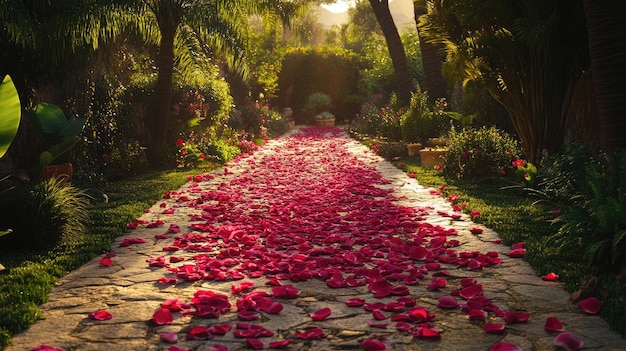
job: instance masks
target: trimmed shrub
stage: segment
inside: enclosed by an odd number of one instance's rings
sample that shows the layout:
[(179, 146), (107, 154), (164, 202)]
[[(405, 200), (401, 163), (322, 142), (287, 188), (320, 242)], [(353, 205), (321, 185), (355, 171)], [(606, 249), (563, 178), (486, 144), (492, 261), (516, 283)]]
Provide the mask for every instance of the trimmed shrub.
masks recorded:
[(519, 142), (508, 134), (494, 127), (482, 127), (480, 128), (467, 128), (458, 133), (454, 129), (450, 132), (447, 146), (448, 150), (444, 158), (444, 171), (446, 175), (456, 178), (463, 178), (472, 177), (481, 178), (511, 174), (514, 170), (512, 163), (521, 153)]

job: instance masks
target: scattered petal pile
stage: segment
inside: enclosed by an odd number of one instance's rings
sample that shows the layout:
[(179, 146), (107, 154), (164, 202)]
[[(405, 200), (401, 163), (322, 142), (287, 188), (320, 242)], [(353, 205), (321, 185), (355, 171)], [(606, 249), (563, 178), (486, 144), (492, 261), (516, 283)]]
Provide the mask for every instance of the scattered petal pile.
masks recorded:
[[(527, 322), (531, 316), (525, 311), (502, 310), (486, 296), (482, 284), (473, 278), (462, 278), (463, 272), (475, 272), (501, 264), (499, 252), (461, 251), (457, 230), (425, 222), (434, 209), (399, 206), (393, 191), (383, 186), (391, 183), (371, 165), (358, 158), (344, 146), (351, 140), (338, 138), (344, 132), (337, 128), (306, 128), (296, 136), (278, 140), (273, 152), (260, 151), (253, 157), (246, 155), (236, 160), (221, 172), (190, 177), (188, 187), (164, 194), (157, 219), (188, 212), (193, 224), (183, 227), (160, 219), (151, 221), (137, 219), (126, 226), (130, 231), (139, 227), (152, 228), (160, 232), (150, 237), (163, 246), (163, 255), (147, 258), (147, 266), (164, 272), (157, 284), (170, 285), (198, 282), (232, 282), (230, 295), (200, 288), (189, 301), (173, 297), (165, 301), (155, 311), (151, 321), (157, 326), (169, 325), (182, 316), (192, 316), (196, 319), (220, 319), (218, 324), (189, 326), (177, 335), (163, 332), (159, 336), (164, 343), (176, 343), (185, 340), (212, 340), (231, 332), (251, 349), (285, 348), (299, 341), (324, 339), (330, 331), (322, 329), (320, 322), (333, 319), (335, 315), (331, 308), (321, 306), (310, 310), (311, 325), (287, 336), (265, 328), (262, 323), (270, 315), (280, 315), (288, 301), (301, 297), (297, 282), (320, 280), (330, 289), (360, 288), (369, 298), (343, 298), (346, 306), (370, 315), (367, 325), (371, 328), (371, 336), (360, 343), (364, 350), (385, 350), (384, 335), (395, 332), (418, 339), (438, 339), (443, 335), (434, 312), (416, 303), (414, 286), (420, 285), (423, 293), (435, 294), (436, 307), (443, 313), (462, 313), (467, 315), (468, 325), (479, 322), (486, 334), (503, 334), (507, 325)], [(516, 243), (507, 254), (510, 258), (522, 258), (525, 252), (524, 243)], [(119, 245), (123, 247), (145, 243), (143, 238), (126, 238)], [(517, 346), (501, 342), (492, 346), (492, 350), (518, 350)], [(551, 332), (563, 331), (563, 326), (550, 319), (545, 328)], [(575, 341), (562, 336), (555, 345), (576, 345)], [(463, 220), (460, 214), (436, 213), (457, 221)], [(237, 322), (222, 323), (221, 316), (232, 316)], [(227, 350), (220, 344), (212, 344), (210, 350)], [(105, 267), (113, 264), (109, 257), (99, 263)], [(475, 235), (482, 234), (482, 228), (475, 227), (470, 230)], [(460, 212), (466, 205), (455, 205), (453, 212)], [(469, 217), (478, 218), (482, 214), (472, 210)], [(447, 200), (454, 203), (459, 197), (451, 196)], [(185, 350), (177, 346), (170, 346), (169, 350)]]

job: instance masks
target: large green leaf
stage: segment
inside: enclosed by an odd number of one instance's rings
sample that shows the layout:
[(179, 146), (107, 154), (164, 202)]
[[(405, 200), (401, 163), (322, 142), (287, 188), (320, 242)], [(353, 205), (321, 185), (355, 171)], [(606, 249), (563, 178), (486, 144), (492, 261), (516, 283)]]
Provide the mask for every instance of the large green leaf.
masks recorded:
[(58, 134), (66, 125), (67, 120), (62, 110), (56, 105), (45, 103), (37, 104), (29, 115), (34, 125), (43, 133)]
[(4, 156), (12, 142), (17, 132), (19, 126), (21, 115), (21, 111), (19, 97), (18, 93), (9, 75), (4, 77), (4, 78), (0, 86), (0, 157)]
[(62, 137), (71, 137), (76, 136), (81, 133), (83, 129), (86, 122), (86, 118), (82, 118), (78, 119), (75, 119), (67, 121), (59, 132), (58, 135)]

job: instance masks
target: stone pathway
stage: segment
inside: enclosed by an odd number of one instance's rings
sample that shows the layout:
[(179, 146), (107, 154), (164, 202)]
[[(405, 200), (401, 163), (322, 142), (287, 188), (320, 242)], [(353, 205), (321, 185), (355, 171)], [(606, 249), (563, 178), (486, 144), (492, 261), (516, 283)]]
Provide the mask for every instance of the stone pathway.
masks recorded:
[[(137, 223), (137, 227), (115, 241), (109, 265), (102, 255), (60, 279), (41, 310), (45, 318), (14, 338), (7, 351), (31, 350), (43, 344), (68, 351), (153, 350), (247, 350), (290, 339), (290, 350), (383, 350), (426, 350), (488, 350), (499, 341), (514, 344), (521, 350), (553, 350), (556, 334), (544, 331), (546, 319), (552, 315), (562, 322), (565, 330), (584, 342), (584, 350), (626, 350), (626, 341), (612, 331), (600, 317), (586, 314), (568, 301), (569, 296), (557, 282), (542, 281), (523, 259), (506, 256), (512, 249), (497, 243), (497, 234), (486, 227), (481, 234), (472, 234), (469, 229), (477, 227), (469, 216), (453, 211), (451, 204), (345, 135), (340, 129), (316, 129), (330, 132), (327, 138), (292, 138), (300, 129), (296, 128), (287, 136), (272, 141), (255, 153), (186, 185), (162, 198)], [(308, 184), (325, 174), (333, 174), (339, 183), (345, 179), (325, 167), (343, 168), (333, 162), (336, 153), (357, 169), (351, 195), (329, 185), (305, 201), (279, 206), (279, 193), (294, 200), (303, 195), (289, 186), (295, 181)], [(248, 239), (262, 240), (282, 255), (273, 271), (267, 266), (263, 274), (254, 274), (256, 268), (243, 253)], [(401, 221), (385, 224), (385, 215), (378, 212), (368, 217), (331, 203), (353, 195), (365, 200), (375, 213), (378, 207), (400, 214)], [(174, 311), (171, 324), (157, 325), (155, 313), (166, 300), (184, 311)], [(310, 227), (308, 202), (328, 203), (327, 221), (315, 216), (319, 228)], [(504, 323), (501, 310), (529, 315), (528, 322)], [(276, 151), (288, 151), (293, 164), (287, 169), (276, 167)], [(245, 252), (260, 261), (277, 254), (271, 250), (255, 248)], [(231, 223), (233, 213), (261, 224), (264, 229), (245, 227), (246, 223)], [(374, 244), (359, 242), (369, 226), (386, 230), (371, 236)], [(478, 267), (442, 261), (441, 255), (466, 258)], [(300, 232), (296, 237), (270, 232), (279, 224)], [(230, 306), (221, 310), (205, 301), (215, 301), (215, 296), (225, 296)], [(505, 325), (501, 333), (486, 333), (483, 326), (486, 322)], [(107, 310), (113, 317), (102, 321), (89, 318), (89, 313)], [(446, 309), (437, 307), (442, 296), (459, 304), (458, 308)], [(218, 326), (233, 328), (222, 334), (214, 328), (208, 334), (192, 328)], [(358, 194), (371, 180), (382, 193)], [(329, 317), (313, 319), (310, 314), (325, 308), (332, 310)], [(257, 185), (254, 179), (263, 179), (264, 172), (274, 174), (276, 180)], [(365, 307), (348, 307), (346, 300), (364, 299)], [(198, 262), (204, 262), (201, 278), (194, 276)], [(289, 296), (279, 294), (278, 286), (297, 294)], [(425, 230), (436, 234), (416, 237), (415, 232)], [(468, 309), (483, 311), (470, 319)], [(204, 242), (202, 230), (215, 236)], [(342, 272), (334, 268), (340, 253)], [(314, 165), (303, 162), (308, 156), (318, 161)], [(438, 260), (425, 257), (434, 252), (440, 255)], [(207, 218), (220, 225), (210, 228), (201, 225), (211, 225)], [(199, 312), (203, 298), (208, 309)], [(241, 307), (253, 300), (258, 306)], [(272, 219), (289, 217), (287, 223)], [(200, 298), (199, 291), (213, 292)], [(223, 218), (225, 208), (230, 212), (228, 219)], [(189, 239), (181, 246), (181, 235)], [(363, 180), (356, 177), (363, 168)], [(164, 341), (176, 337), (175, 344)], [(325, 277), (308, 279), (311, 274)], [(260, 192), (272, 195), (262, 199)], [(203, 205), (197, 204), (204, 193)], [(271, 242), (278, 239), (294, 242)], [(345, 269), (348, 260), (353, 268)], [(248, 313), (237, 314), (238, 308)], [(195, 201), (196, 206), (183, 205)], [(197, 235), (195, 242), (189, 235)]]

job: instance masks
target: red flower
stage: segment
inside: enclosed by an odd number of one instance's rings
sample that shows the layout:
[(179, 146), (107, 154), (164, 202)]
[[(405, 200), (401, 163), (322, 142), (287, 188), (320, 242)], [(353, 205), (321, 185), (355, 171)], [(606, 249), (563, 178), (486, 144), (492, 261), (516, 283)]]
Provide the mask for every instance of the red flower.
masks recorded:
[(176, 145), (180, 148), (184, 147), (185, 145), (185, 143), (183, 139), (182, 138), (178, 138), (176, 141)]

